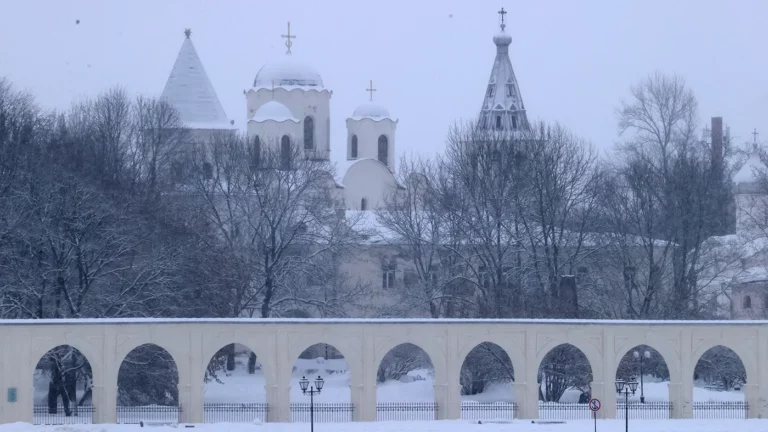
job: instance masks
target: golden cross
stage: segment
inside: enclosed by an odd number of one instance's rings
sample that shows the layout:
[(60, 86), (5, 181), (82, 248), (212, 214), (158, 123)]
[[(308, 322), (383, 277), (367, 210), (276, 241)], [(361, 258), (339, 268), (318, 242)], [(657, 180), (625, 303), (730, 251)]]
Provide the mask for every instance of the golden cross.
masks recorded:
[(370, 95), (370, 101), (372, 101), (373, 96), (373, 92), (377, 91), (377, 89), (374, 89), (372, 84), (372, 80), (370, 80), (369, 83), (369, 88), (365, 90), (368, 91)]
[(291, 54), (291, 49), (292, 43), (291, 39), (296, 38), (296, 36), (295, 35), (291, 35), (290, 30), (290, 22), (288, 22), (287, 25), (287, 35), (281, 35), (282, 38), (286, 38), (286, 40), (285, 44), (287, 48), (287, 54)]

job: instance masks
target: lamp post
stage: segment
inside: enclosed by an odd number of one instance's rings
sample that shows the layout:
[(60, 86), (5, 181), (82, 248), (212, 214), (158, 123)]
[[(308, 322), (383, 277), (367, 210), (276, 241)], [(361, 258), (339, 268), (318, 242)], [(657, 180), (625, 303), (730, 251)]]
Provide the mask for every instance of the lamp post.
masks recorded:
[(309, 380), (304, 377), (299, 381), (300, 387), (304, 395), (310, 395), (310, 412), (311, 432), (315, 431), (314, 430), (314, 417), (313, 400), (315, 394), (320, 394), (324, 384), (324, 380), (319, 376), (314, 380), (314, 386), (310, 386)]
[(628, 412), (628, 398), (630, 391), (634, 395), (636, 390), (638, 386), (638, 382), (632, 377), (629, 382), (625, 382), (624, 380), (620, 379), (615, 382), (616, 391), (620, 394), (623, 390), (625, 397), (625, 432), (628, 432), (628, 421), (629, 417)]
[(640, 378), (640, 389), (641, 391), (640, 402), (643, 403), (645, 402), (644, 396), (643, 381), (643, 359), (650, 359), (651, 353), (647, 350), (641, 355), (639, 351), (634, 351), (633, 354), (634, 358), (639, 360)]

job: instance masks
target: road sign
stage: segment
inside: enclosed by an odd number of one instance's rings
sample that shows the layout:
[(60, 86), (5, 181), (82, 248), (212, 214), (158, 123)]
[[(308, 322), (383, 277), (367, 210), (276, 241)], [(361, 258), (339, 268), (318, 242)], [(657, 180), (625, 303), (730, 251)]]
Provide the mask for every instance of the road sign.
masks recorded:
[(592, 412), (596, 412), (600, 410), (601, 406), (601, 403), (599, 399), (594, 398), (589, 401), (589, 408)]

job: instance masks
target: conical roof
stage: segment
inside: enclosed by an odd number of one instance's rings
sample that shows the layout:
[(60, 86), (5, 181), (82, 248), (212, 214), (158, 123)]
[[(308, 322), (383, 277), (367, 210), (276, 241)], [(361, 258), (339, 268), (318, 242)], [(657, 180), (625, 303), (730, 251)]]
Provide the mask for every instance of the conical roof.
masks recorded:
[(162, 98), (166, 100), (177, 109), (184, 124), (189, 127), (199, 129), (228, 129), (232, 128), (216, 93), (204, 69), (201, 61), (190, 38), (190, 33), (187, 29), (185, 38), (162, 94)]
[(493, 37), (493, 41), (496, 46), (496, 54), (481, 110), (480, 124), (481, 128), (504, 131), (513, 131), (526, 127), (528, 123), (524, 105), (508, 52), (512, 39), (510, 35), (506, 33), (502, 10), (502, 16), (501, 31)]

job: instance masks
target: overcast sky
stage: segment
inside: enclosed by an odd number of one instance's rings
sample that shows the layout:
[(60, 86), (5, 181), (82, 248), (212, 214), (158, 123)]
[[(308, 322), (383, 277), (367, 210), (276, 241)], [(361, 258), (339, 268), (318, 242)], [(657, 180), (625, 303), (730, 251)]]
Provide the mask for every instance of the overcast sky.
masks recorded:
[(382, 1), (298, 0), (275, 2), (256, 0), (137, 0), (125, 1), (81, 0), (8, 0), (0, 17), (0, 76), (8, 76), (18, 86), (32, 91), (44, 107), (65, 108), (74, 100), (95, 94), (118, 83), (130, 92), (160, 96), (183, 40), (183, 29), (192, 28), (192, 39), (229, 118), (244, 128), (246, 111), (243, 90), (251, 86), (259, 67), (283, 55), (286, 22), (291, 20), (295, 55), (315, 66), (333, 95), (331, 100), (333, 160), (344, 153), (345, 120), (359, 103), (366, 101), (368, 80), (374, 80), (375, 99), (399, 119), (396, 146), (398, 156), (414, 151), (427, 156), (442, 151), (447, 128), (455, 121), (477, 115), (496, 51), (491, 37), (498, 31), (498, 8), (509, 10), (507, 31), (514, 37), (510, 53), (529, 118), (561, 122), (605, 152), (618, 140), (614, 110), (631, 85), (653, 70), (682, 75), (698, 97), (702, 128), (712, 115), (723, 117), (737, 143), (751, 141), (753, 127), (763, 132), (759, 141), (768, 142), (768, 0), (612, 0)]

